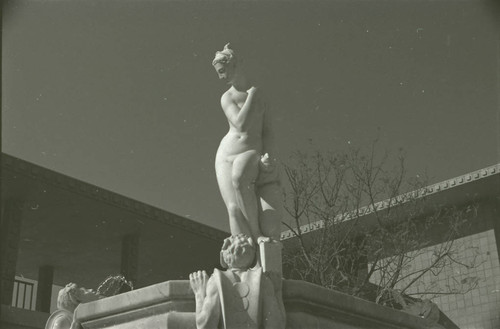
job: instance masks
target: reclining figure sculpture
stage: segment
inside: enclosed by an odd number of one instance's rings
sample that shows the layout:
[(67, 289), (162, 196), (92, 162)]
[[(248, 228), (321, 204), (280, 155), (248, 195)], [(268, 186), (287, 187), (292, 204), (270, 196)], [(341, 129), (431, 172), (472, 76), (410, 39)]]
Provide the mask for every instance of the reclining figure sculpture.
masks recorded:
[(94, 290), (81, 287), (74, 283), (70, 283), (58, 292), (57, 307), (59, 309), (51, 314), (46, 324), (45, 329), (79, 329), (79, 325), (73, 318), (75, 309), (79, 304), (94, 301), (104, 297), (95, 292)]
[(93, 289), (88, 289), (81, 287), (74, 283), (70, 283), (58, 292), (57, 306), (57, 310), (51, 314), (46, 324), (45, 329), (80, 329), (81, 327), (79, 323), (74, 318), (75, 309), (81, 304), (97, 300), (132, 290), (133, 286), (131, 282), (125, 279), (124, 275), (118, 274), (120, 275), (112, 275), (106, 278), (99, 286), (95, 292)]

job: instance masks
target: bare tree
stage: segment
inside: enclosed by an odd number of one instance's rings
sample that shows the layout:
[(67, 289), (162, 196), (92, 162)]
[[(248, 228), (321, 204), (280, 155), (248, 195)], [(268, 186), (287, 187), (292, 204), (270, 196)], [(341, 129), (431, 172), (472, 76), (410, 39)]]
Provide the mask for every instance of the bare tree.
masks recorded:
[[(299, 152), (284, 166), (288, 184), (285, 194), (285, 209), (290, 219), (285, 224), (293, 233), (295, 239), (286, 246), (284, 254), (284, 266), (289, 277), (301, 279), (368, 299), (383, 304), (403, 304), (400, 297), (414, 294), (412, 288), (419, 286), (419, 296), (463, 293), (475, 287), (477, 283), (472, 279), (468, 282), (448, 286), (444, 289), (431, 284), (422, 290), (422, 279), (432, 275), (437, 275), (449, 265), (470, 267), (478, 264), (462, 263), (455, 241), (471, 216), (475, 216), (474, 207), (456, 208), (437, 208), (428, 201), (425, 179), (418, 178), (408, 179), (405, 169), (405, 155), (400, 149), (394, 157), (387, 153), (378, 153), (376, 140), (367, 151), (352, 148), (342, 153), (325, 152), (303, 153)], [(431, 262), (422, 268), (414, 268), (413, 261), (424, 254), (432, 251)], [(438, 246), (428, 249), (435, 232), (445, 234)]]

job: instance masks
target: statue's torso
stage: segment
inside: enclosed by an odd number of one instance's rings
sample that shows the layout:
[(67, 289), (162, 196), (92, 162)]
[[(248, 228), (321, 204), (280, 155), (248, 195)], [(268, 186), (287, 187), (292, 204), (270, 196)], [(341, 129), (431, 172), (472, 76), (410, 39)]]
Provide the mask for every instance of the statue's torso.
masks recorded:
[(216, 270), (214, 273), (217, 277), (221, 302), (222, 312), (226, 329), (233, 328), (244, 328), (257, 329), (261, 327), (261, 305), (260, 292), (262, 272), (260, 268), (255, 270), (249, 270), (243, 275), (239, 277), (230, 271), (221, 272)]
[[(260, 155), (262, 147), (262, 138), (263, 116), (264, 112), (263, 106), (258, 103), (255, 103), (249, 114), (248, 118), (250, 123), (247, 128), (243, 131), (234, 126), (229, 121), (229, 130), (222, 140), (219, 147), (218, 154), (223, 154), (226, 156), (237, 155), (247, 151), (255, 150)], [(247, 97), (247, 93), (238, 91), (233, 88), (227, 91), (228, 97), (241, 109), (245, 102)]]

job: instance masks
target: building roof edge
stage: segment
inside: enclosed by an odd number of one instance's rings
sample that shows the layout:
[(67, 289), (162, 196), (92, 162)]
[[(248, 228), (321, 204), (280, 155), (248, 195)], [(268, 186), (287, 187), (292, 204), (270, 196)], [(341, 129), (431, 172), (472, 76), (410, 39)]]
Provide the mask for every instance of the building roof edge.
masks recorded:
[(213, 240), (221, 240), (227, 237), (227, 233), (217, 229), (156, 207), (147, 204), (94, 185), (46, 168), (15, 157), (2, 152), (1, 163), (2, 167), (32, 178), (41, 180), (50, 184), (69, 191), (131, 212), (181, 229), (196, 234), (201, 235)]
[[(500, 163), (465, 174), (444, 181), (429, 185), (418, 190), (406, 193), (395, 198), (406, 199), (410, 196), (415, 196), (420, 197), (427, 196), (442, 192), (463, 185), (484, 179), (500, 173)], [(387, 208), (390, 202), (388, 199), (375, 203), (374, 207), (367, 206), (357, 209), (349, 213), (338, 215), (339, 219), (348, 220), (354, 217), (351, 213), (362, 217), (374, 212), (374, 208), (381, 210)], [(320, 229), (324, 226), (322, 221), (317, 221), (312, 223), (300, 226), (301, 233), (309, 233)], [(280, 238), (283, 240), (289, 239), (295, 237), (295, 233), (291, 230), (282, 231)]]

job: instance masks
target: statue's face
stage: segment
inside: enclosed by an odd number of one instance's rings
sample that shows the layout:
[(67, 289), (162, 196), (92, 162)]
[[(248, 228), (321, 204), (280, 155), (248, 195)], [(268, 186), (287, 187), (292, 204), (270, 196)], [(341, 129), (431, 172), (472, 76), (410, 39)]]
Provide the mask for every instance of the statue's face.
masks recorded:
[(78, 284), (70, 283), (60, 290), (58, 296), (57, 305), (59, 309), (64, 309), (71, 312), (74, 312), (74, 309), (81, 303), (85, 303), (97, 300), (103, 297), (96, 293), (91, 289), (86, 289), (77, 285)]
[(228, 268), (234, 268), (245, 269), (250, 268), (253, 263), (255, 256), (255, 249), (249, 245), (244, 248), (239, 249), (235, 252), (226, 251), (223, 256)]
[(235, 256), (233, 260), (233, 267), (238, 268), (250, 268), (254, 260), (255, 254), (253, 249), (252, 248), (251, 252), (247, 252), (240, 255)]
[(217, 63), (213, 66), (216, 71), (220, 80), (225, 80), (229, 83), (231, 83), (234, 77), (234, 65), (230, 63), (225, 64), (223, 63)]

